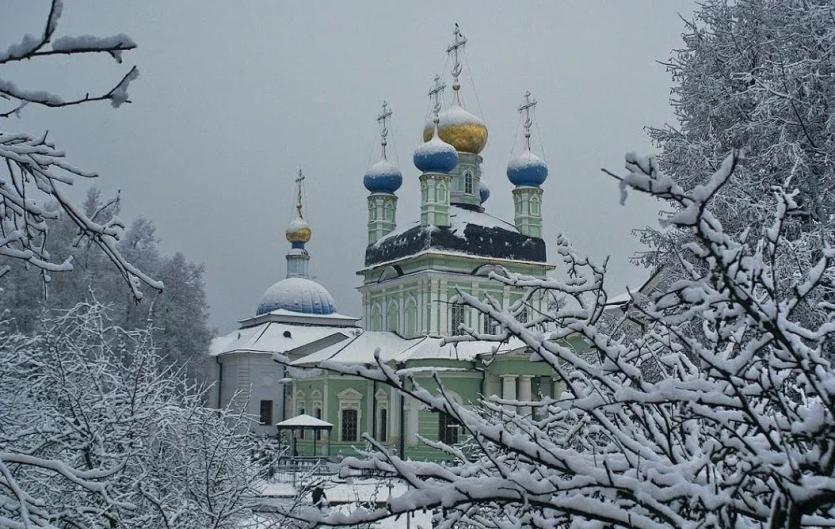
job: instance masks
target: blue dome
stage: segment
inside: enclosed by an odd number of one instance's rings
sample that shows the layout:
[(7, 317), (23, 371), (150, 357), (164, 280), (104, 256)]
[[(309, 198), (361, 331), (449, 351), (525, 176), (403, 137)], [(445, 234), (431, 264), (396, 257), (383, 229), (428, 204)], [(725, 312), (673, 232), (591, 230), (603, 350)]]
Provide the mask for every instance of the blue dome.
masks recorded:
[(309, 279), (298, 277), (292, 277), (281, 280), (274, 284), (264, 293), (257, 308), (256, 315), (262, 315), (279, 309), (305, 314), (328, 315), (336, 311), (333, 297), (323, 286)]
[(393, 193), (399, 189), (402, 183), (402, 175), (397, 166), (385, 159), (382, 159), (369, 168), (364, 177), (363, 181), (364, 185), (369, 192), (376, 193)]
[(509, 162), (507, 170), (507, 175), (510, 182), (517, 186), (540, 186), (546, 179), (548, 175), (547, 164), (529, 150), (525, 150)]
[(482, 204), (486, 202), (490, 196), (490, 191), (488, 186), (482, 181), (480, 181), (479, 186), (479, 193), (480, 203)]
[(448, 173), (454, 169), (458, 164), (458, 154), (455, 148), (451, 145), (441, 140), (438, 136), (436, 130), (430, 140), (418, 146), (414, 153), (413, 160), (416, 167), (424, 173)]

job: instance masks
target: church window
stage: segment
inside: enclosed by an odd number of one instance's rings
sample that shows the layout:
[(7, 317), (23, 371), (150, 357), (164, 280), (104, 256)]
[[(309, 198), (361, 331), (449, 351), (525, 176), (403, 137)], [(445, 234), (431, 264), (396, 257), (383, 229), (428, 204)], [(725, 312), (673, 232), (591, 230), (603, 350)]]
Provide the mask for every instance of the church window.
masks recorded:
[(454, 335), (461, 335), (465, 333), (461, 327), (464, 323), (465, 306), (459, 303), (455, 303), (450, 306), (450, 332)]
[(468, 194), (473, 194), (473, 175), (471, 171), (466, 171), (464, 174), (464, 192)]
[(412, 298), (407, 302), (404, 316), (405, 322), (405, 337), (414, 337), (417, 333), (416, 325), (417, 315), (417, 309), (416, 304)]
[(488, 314), (482, 314), (482, 333), (487, 334), (493, 334), (497, 333), (498, 329), (498, 322), (494, 321)]
[(399, 312), (398, 307), (396, 303), (391, 303), (388, 308), (386, 316), (386, 330), (392, 332), (398, 332), (399, 328)]
[(426, 183), (422, 183), (421, 186), (421, 198), (424, 203), (428, 201), (428, 187)]
[(358, 427), (358, 411), (355, 409), (343, 409), (341, 417), (341, 440), (345, 442), (353, 442), (357, 441)]
[(458, 444), (460, 424), (453, 417), (448, 414), (441, 412), (439, 416), (439, 428), (438, 439), (439, 441), (448, 445)]
[(536, 216), (540, 215), (540, 206), (539, 199), (535, 197), (534, 196), (531, 200), (530, 207), (531, 212), (530, 210), (531, 215), (535, 215)]
[(387, 434), (388, 426), (387, 422), (388, 418), (387, 413), (387, 409), (382, 408), (379, 413), (378, 429), (377, 440), (381, 442), (387, 442)]
[(436, 189), (436, 202), (442, 203), (446, 201), (447, 197), (447, 189), (445, 185), (439, 184)]
[[(298, 438), (303, 440), (304, 438), (305, 440), (305, 433), (306, 433), (304, 429), (300, 429), (302, 430), (299, 430)], [(305, 409), (303, 406), (298, 409), (298, 416), (306, 414), (305, 413)]]
[(379, 305), (375, 304), (371, 310), (370, 323), (370, 330), (374, 331), (378, 331), (382, 330), (382, 312)]
[(527, 323), (528, 321), (528, 308), (524, 307), (517, 318), (519, 322), (523, 323)]
[(273, 400), (260, 400), (260, 418), (259, 422), (263, 425), (272, 425), (272, 416)]

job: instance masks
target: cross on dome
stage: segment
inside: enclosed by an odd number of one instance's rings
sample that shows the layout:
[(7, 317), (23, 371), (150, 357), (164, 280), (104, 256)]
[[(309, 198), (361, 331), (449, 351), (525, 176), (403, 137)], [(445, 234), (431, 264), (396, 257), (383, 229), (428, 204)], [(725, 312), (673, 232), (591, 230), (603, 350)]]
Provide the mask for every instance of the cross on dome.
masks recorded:
[(294, 248), (303, 248), (305, 243), (309, 242), (312, 232), (309, 225), (303, 217), (302, 194), (302, 184), (306, 177), (300, 168), (298, 174), (294, 181), (297, 185), (297, 198), (295, 208), (297, 212), (296, 218), (292, 219), (285, 232), (286, 239), (292, 244)]
[(436, 74), (434, 78), (434, 86), (429, 90), (428, 94), (433, 103), (433, 122), (437, 125), (441, 108), (440, 97), (447, 86), (441, 81), (440, 75)]
[(447, 48), (447, 53), (453, 57), (453, 64), (451, 73), (453, 77), (454, 100), (458, 103), (458, 92), (460, 88), (459, 77), (462, 72), (462, 66), (459, 55), (459, 50), (463, 49), (467, 42), (466, 37), (461, 33), (459, 24), (456, 21), (454, 29), (454, 38), (452, 43)]
[(386, 160), (387, 156), (386, 150), (388, 130), (387, 125), (387, 121), (392, 115), (391, 109), (386, 101), (383, 101), (381, 113), (377, 116), (377, 121), (380, 125), (380, 131), (382, 151), (382, 158)]
[(297, 185), (297, 201), (296, 208), (298, 217), (303, 219), (302, 206), (302, 184), (305, 179), (304, 175), (301, 168), (299, 168), (297, 177), (295, 181)]
[(519, 112), (524, 115), (524, 122), (523, 124), (525, 131), (526, 150), (530, 150), (531, 145), (530, 144), (532, 121), (530, 111), (539, 103), (531, 97), (530, 91), (526, 91), (524, 95), (524, 102), (518, 109)]

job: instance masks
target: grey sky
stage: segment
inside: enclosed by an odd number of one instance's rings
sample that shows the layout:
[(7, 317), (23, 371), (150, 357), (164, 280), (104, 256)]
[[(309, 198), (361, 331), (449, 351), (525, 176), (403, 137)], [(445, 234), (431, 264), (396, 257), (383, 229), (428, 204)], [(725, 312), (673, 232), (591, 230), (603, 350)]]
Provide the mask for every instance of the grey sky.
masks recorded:
[[(4, 123), (13, 130), (50, 130), (51, 138), (67, 151), (72, 164), (101, 173), (96, 183), (107, 193), (122, 189), (124, 218), (144, 215), (154, 220), (165, 250), (179, 250), (195, 261), (205, 263), (212, 326), (229, 331), (237, 319), (252, 315), (263, 290), (284, 275), (284, 229), (291, 214), (292, 179), (300, 165), (308, 176), (306, 208), (313, 230), (311, 272), (334, 294), (340, 312), (359, 314), (358, 277), (366, 241), (365, 168), (379, 156), (375, 117), (383, 98), (393, 107), (392, 143), (405, 180), (399, 193), (398, 222), (410, 222), (418, 217), (418, 173), (410, 161), (428, 110), (426, 92), (434, 74), (443, 67), (454, 20), (460, 22), (469, 40), (463, 93), (466, 107), (486, 120), (491, 134), (484, 154), (486, 180), (492, 191), (487, 212), (512, 220), (511, 187), (504, 174), (519, 122), (516, 108), (526, 88), (539, 100), (535, 146), (541, 144), (551, 172), (545, 188), (544, 222), (549, 245), (560, 232), (595, 259), (610, 255), (610, 292), (640, 283), (647, 273), (626, 262), (639, 245), (630, 230), (654, 221), (657, 203), (633, 195), (621, 208), (617, 184), (599, 172), (601, 167), (619, 170), (626, 150), (651, 151), (643, 126), (670, 123), (669, 76), (657, 62), (680, 44), (681, 22), (677, 14), (690, 15), (694, 3), (682, 1), (602, 2), (236, 2), (96, 2), (67, 0), (58, 34), (129, 34), (140, 46), (119, 65), (103, 57), (75, 61), (55, 60), (47, 71), (26, 65), (8, 71), (21, 86), (45, 88), (70, 97), (83, 89), (108, 88), (134, 63), (141, 73), (129, 91), (133, 103), (114, 111), (107, 103), (53, 111), (27, 108), (21, 119)], [(48, 1), (0, 0), (0, 48), (26, 32), (39, 33)], [(87, 183), (78, 182), (80, 196)]]

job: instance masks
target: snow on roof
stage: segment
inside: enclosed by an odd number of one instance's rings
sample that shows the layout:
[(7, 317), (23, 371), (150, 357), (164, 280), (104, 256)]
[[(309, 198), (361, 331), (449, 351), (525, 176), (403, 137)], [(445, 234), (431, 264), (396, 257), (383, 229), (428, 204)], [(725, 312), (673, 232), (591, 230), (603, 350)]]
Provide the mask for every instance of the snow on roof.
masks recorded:
[(326, 360), (331, 360), (348, 364), (369, 364), (374, 362), (374, 351), (379, 348), (382, 360), (387, 361), (426, 338), (422, 337), (411, 339), (405, 339), (393, 332), (377, 331), (365, 331), (348, 342), (341, 342), (312, 353), (293, 362), (292, 365), (313, 365)]
[(339, 333), (347, 339), (351, 333), (344, 327), (300, 325), (272, 322), (266, 322), (261, 324), (237, 330), (224, 336), (213, 339), (210, 345), (210, 355), (214, 356), (236, 352), (259, 352), (268, 353), (285, 352)]
[(481, 355), (500, 354), (506, 354), (525, 347), (523, 341), (513, 338), (507, 343), (502, 344), (488, 341), (469, 341), (453, 343), (444, 343), (442, 338), (436, 338), (430, 337), (421, 342), (414, 347), (404, 351), (392, 360), (402, 362), (413, 360), (449, 360), (472, 361)]
[(405, 362), (413, 360), (450, 360), (471, 361), (481, 355), (510, 353), (525, 347), (523, 342), (515, 338), (504, 344), (494, 342), (480, 341), (453, 343), (444, 343), (442, 338), (425, 336), (409, 339), (403, 338), (393, 332), (375, 331), (366, 331), (347, 342), (341, 342), (307, 355), (293, 362), (292, 365), (314, 365), (327, 360), (348, 364), (373, 364), (375, 351), (379, 348), (381, 359), (385, 362)]
[(279, 428), (332, 428), (333, 424), (306, 414), (302, 414), (280, 422), (274, 425)]
[[(464, 232), (467, 226), (471, 224), (482, 226), (488, 228), (499, 228), (510, 231), (515, 233), (519, 233), (514, 224), (489, 214), (459, 207), (454, 205), (450, 205), (449, 210), (451, 231), (461, 238), (464, 238)], [(398, 236), (415, 227), (421, 225), (419, 220), (410, 223), (385, 235), (373, 243), (374, 246), (379, 246), (385, 241)], [(439, 228), (430, 225), (422, 228), (427, 231)]]
[(462, 238), (464, 235), (464, 231), (467, 225), (473, 224), (490, 228), (499, 228), (518, 233), (518, 230), (514, 224), (486, 213), (467, 209), (451, 205), (449, 209), (450, 217), (450, 227), (454, 233), (458, 233)]

